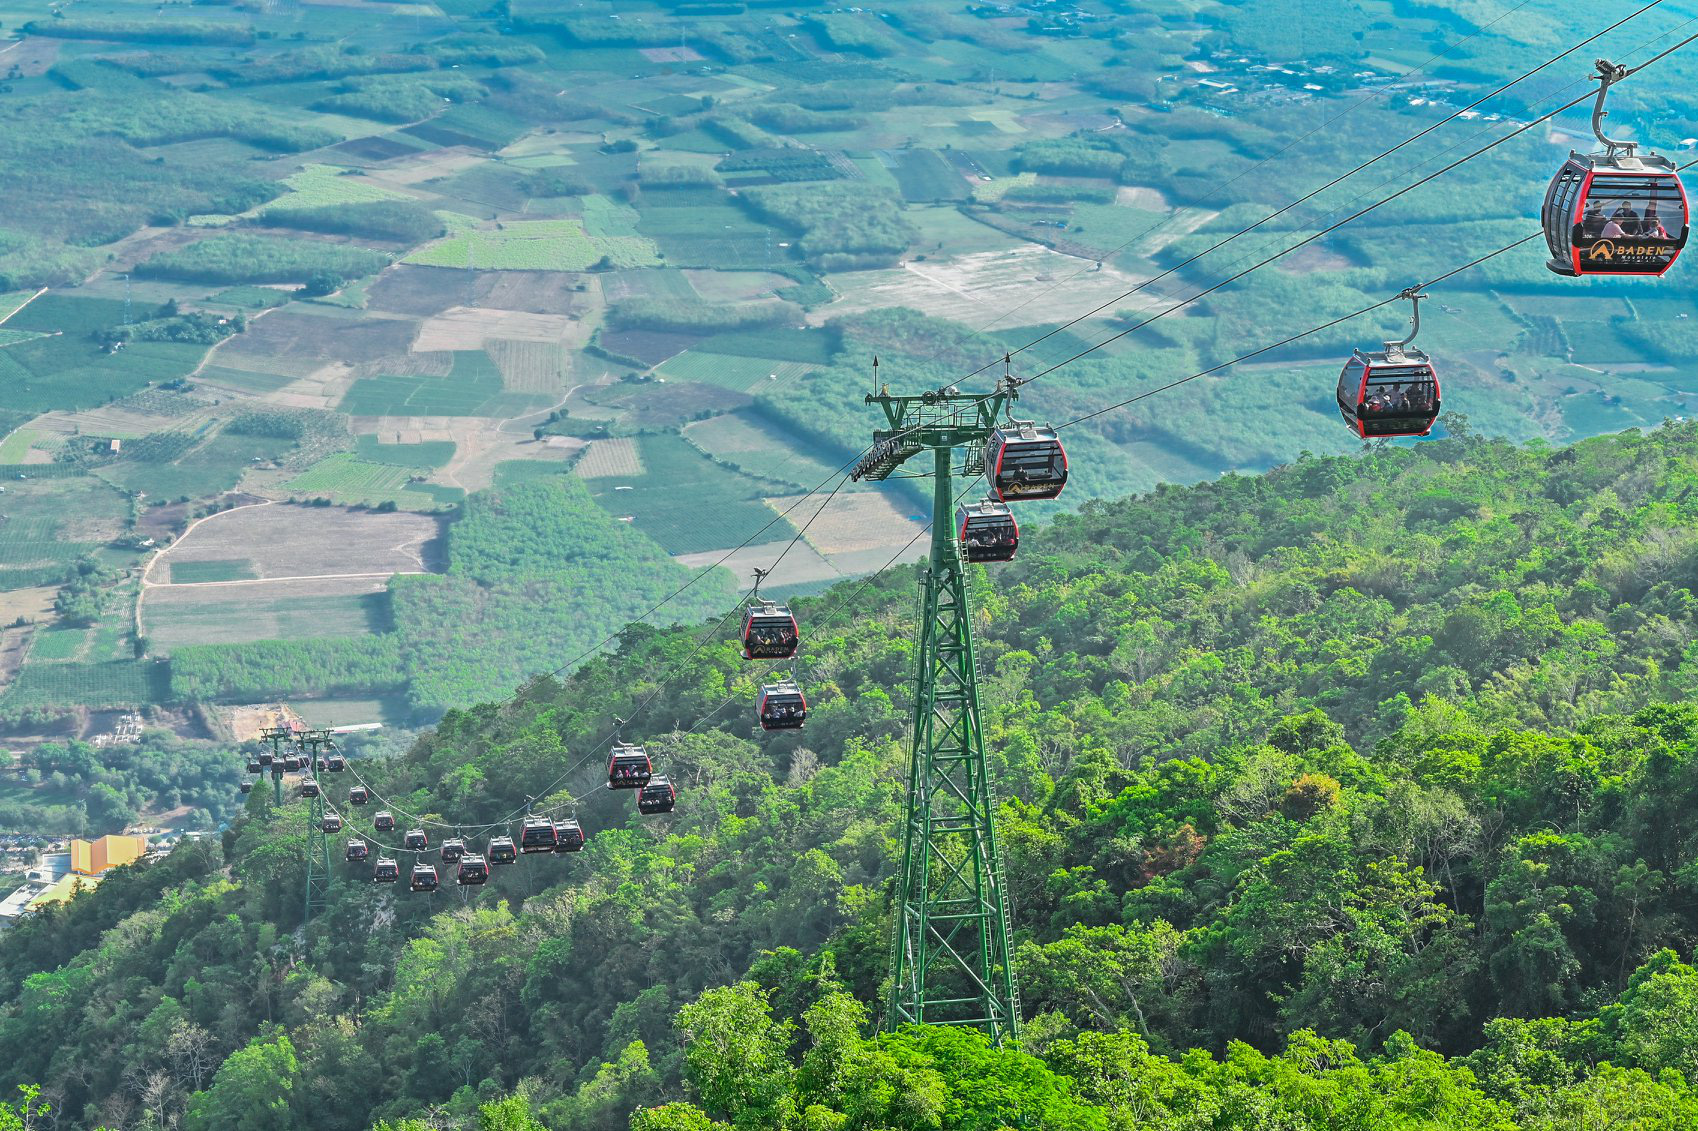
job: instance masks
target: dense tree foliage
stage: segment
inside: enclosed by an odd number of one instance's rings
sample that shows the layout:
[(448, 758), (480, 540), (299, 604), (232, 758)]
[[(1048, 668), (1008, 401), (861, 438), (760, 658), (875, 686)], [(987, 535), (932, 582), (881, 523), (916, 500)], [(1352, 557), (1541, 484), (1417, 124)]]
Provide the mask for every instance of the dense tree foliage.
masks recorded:
[[(1698, 557), (1681, 537), (1698, 479), (1698, 426), (1672, 426), (1551, 451), (1452, 437), (1088, 507), (1026, 537), (1018, 561), (974, 582), (1027, 1025), (1019, 1052), (955, 1030), (868, 1034), (887, 958), (888, 889), (903, 781), (913, 575), (907, 570), (800, 602), (812, 712), (806, 732), (756, 740), (747, 698), (760, 676), (725, 633), (639, 627), (563, 684), (534, 680), (514, 702), (453, 711), (402, 758), (358, 764), (393, 808), (471, 823), (571, 800), (592, 835), (579, 856), (524, 860), (466, 903), (372, 890), (358, 871), (341, 872), (328, 912), (298, 933), (305, 810), (257, 791), (223, 843), (189, 846), (13, 931), (0, 955), (0, 1063), (83, 1126), (310, 1125), (332, 1131), (421, 1125), (568, 1129), (1065, 1128), (1145, 1129), (1689, 1127), (1696, 1118), (1692, 858), (1698, 835), (1698, 708), (1687, 704)], [(549, 562), (569, 525), (543, 497), (508, 491), (467, 515), (448, 579), (522, 575)], [(655, 821), (593, 786), (615, 715), (683, 789), (677, 814)]]
[(212, 236), (177, 249), (159, 253), (135, 267), (138, 275), (212, 283), (278, 282), (304, 282), (317, 271), (329, 272), (346, 279), (376, 272), (389, 264), (389, 255), (373, 250), (318, 241), (245, 235)]
[(405, 201), (375, 201), (311, 207), (272, 207), (261, 213), (260, 222), (270, 226), (399, 242), (414, 245), (441, 235), (444, 230), (442, 222), (427, 208)]

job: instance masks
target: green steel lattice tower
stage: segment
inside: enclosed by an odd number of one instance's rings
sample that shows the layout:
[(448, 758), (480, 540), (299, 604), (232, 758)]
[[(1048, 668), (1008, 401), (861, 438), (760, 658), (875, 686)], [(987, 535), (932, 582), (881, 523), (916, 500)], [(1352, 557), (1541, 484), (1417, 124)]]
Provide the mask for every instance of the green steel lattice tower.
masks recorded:
[[(329, 838), (324, 829), (325, 810), (322, 782), (320, 788), (309, 800), (308, 823), (308, 846), (306, 868), (303, 923), (310, 923), (315, 913), (323, 911), (328, 904), (332, 879)], [(312, 779), (316, 781), (321, 747), (334, 746), (334, 741), (330, 730), (308, 730), (300, 736), (308, 758), (307, 769)]]
[(898, 877), (890, 965), (889, 1029), (908, 1022), (979, 1027), (997, 1044), (1019, 1037), (1019, 1000), (1010, 959), (1010, 929), (1002, 866), (994, 825), (994, 797), (984, 749), (968, 589), (954, 529), (953, 475), (982, 473), (985, 441), (1016, 392), (1010, 381), (989, 395), (962, 394), (951, 388), (908, 398), (881, 392), (866, 399), (882, 408), (891, 427), (875, 431), (873, 448), (852, 473), (858, 481), (890, 478), (909, 458), (930, 450), (933, 470), (934, 487), (930, 556), (922, 578), (920, 643), (901, 868)]

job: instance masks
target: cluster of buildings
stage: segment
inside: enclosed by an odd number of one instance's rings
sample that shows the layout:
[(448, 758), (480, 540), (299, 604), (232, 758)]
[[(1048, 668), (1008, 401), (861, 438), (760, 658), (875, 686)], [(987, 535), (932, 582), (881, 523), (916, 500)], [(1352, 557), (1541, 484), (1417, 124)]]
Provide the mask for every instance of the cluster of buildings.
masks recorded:
[(17, 890), (0, 902), (0, 930), (10, 926), (27, 913), (46, 905), (66, 900), (78, 891), (95, 887), (111, 868), (139, 860), (148, 852), (149, 842), (145, 836), (108, 835), (95, 840), (72, 839), (67, 851), (43, 854)]

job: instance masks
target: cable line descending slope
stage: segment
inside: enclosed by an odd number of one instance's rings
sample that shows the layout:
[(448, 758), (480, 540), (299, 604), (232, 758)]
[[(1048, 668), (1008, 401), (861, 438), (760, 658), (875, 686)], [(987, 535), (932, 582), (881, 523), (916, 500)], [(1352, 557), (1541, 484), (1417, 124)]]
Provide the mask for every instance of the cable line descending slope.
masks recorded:
[[(1011, 357), (1113, 304), (1099, 306), (1004, 356), (1005, 374), (989, 393), (964, 393), (952, 386), (911, 395), (891, 394), (873, 369), (875, 392), (864, 399), (886, 416), (868, 449), (788, 507), (787, 512), (836, 482), (769, 568), (757, 570), (754, 591), (701, 633), (687, 655), (670, 666), (632, 713), (644, 713), (703, 649), (726, 638), (726, 624), (741, 613), (738, 637), (744, 660), (792, 661), (807, 635), (792, 609), (760, 595), (762, 583), (851, 481), (878, 481), (897, 476), (934, 478), (930, 553), (920, 572), (917, 661), (903, 835), (889, 954), (890, 994), (883, 1020), (890, 1029), (908, 1023), (977, 1027), (996, 1045), (1018, 1039), (1022, 1011), (1013, 968), (1009, 899), (995, 825), (996, 796), (986, 760), (967, 564), (1013, 559), (1020, 537), (1011, 502), (1058, 497), (1069, 475), (1059, 431), (1237, 365), (1393, 303), (1412, 303), (1412, 332), (1377, 351), (1355, 351), (1340, 373), (1336, 394), (1343, 420), (1362, 437), (1427, 436), (1440, 412), (1439, 370), (1428, 353), (1413, 347), (1425, 290), (1544, 236), (1557, 273), (1664, 274), (1687, 239), (1688, 205), (1678, 174), (1689, 168), (1603, 134), (1604, 100), (1613, 85), (1697, 40), (1694, 34), (1631, 69), (1599, 60), (1592, 129), (1606, 149), (1601, 154), (1573, 155), (1556, 176), (1544, 202), (1542, 229), (1378, 302), (1051, 427), (1012, 415), (1021, 387), (1202, 298), (1422, 186), (1585, 101), (1582, 95), (1160, 312), (1028, 377), (1014, 377)], [(349, 805), (382, 804), (372, 827), (393, 832), (398, 812), (412, 826), (396, 847), (363, 833), (349, 840), (344, 859), (357, 864), (382, 849), (371, 875), (373, 883), (399, 883), (402, 854), (412, 854), (409, 890), (435, 893), (443, 884), (435, 864), (424, 861), (432, 828), (453, 831), (438, 851), (462, 890), (485, 885), (494, 867), (514, 864), (520, 855), (578, 852), (586, 842), (576, 803), (602, 789), (633, 791), (639, 814), (671, 813), (679, 793), (644, 744), (624, 741), (617, 719), (611, 732), (515, 810), (494, 821), (449, 821), (404, 810), (359, 776), (326, 731), (267, 731), (272, 750), (247, 767), (252, 774), (270, 773), (279, 805), (286, 773), (301, 772), (300, 795), (309, 801), (305, 918), (326, 907), (332, 875), (329, 838), (349, 823), (323, 791), (317, 774), (352, 771)], [(800, 729), (809, 713), (803, 679), (772, 664), (756, 677), (755, 716), (763, 731)], [(1155, 277), (1170, 274), (1285, 213), (1661, 3), (1657, 0), (1446, 118)], [(606, 782), (556, 804), (532, 809), (605, 753)], [(956, 505), (955, 476), (986, 480), (990, 498)], [(829, 622), (907, 551), (907, 545), (820, 618)], [(683, 735), (704, 727), (738, 697), (733, 694), (699, 717)], [(931, 470), (902, 470), (930, 452)], [(688, 582), (645, 613), (651, 616), (689, 586)]]

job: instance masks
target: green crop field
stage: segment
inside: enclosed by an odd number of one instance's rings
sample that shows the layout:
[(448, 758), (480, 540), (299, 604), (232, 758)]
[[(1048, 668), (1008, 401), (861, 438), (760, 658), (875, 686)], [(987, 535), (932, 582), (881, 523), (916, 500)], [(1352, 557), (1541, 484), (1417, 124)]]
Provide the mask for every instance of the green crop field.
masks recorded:
[(348, 453), (337, 453), (326, 458), (283, 484), (285, 489), (301, 496), (326, 497), (338, 503), (372, 505), (390, 502), (405, 510), (434, 511), (452, 505), (465, 493), (458, 489), (410, 483), (418, 471), (413, 468), (366, 461)]
[(501, 270), (582, 271), (605, 257), (615, 267), (645, 267), (659, 264), (653, 241), (633, 233), (587, 235), (583, 226), (574, 219), (510, 221), (497, 231), (483, 229), (463, 232), (424, 246), (407, 256), (404, 261), (413, 265)]
[[(256, 640), (344, 637), (380, 634), (389, 630), (391, 622), (388, 593), (309, 595), (299, 592), (300, 586), (292, 583), (276, 586), (241, 586), (209, 590), (192, 601), (148, 601), (143, 609), (151, 648), (167, 653), (183, 646), (206, 644), (239, 644)], [(286, 595), (270, 595), (272, 588), (289, 590)]]
[(245, 559), (228, 559), (224, 560), (171, 561), (169, 569), (172, 584), (220, 582), (251, 579), (257, 577), (251, 562)]
[(88, 629), (77, 628), (73, 629), (42, 629), (37, 631), (32, 641), (28, 659), (32, 662), (71, 660), (75, 658), (88, 640), (90, 633)]
[(763, 486), (755, 480), (713, 462), (675, 433), (640, 436), (639, 449), (646, 473), (636, 477), (601, 477), (585, 482), (596, 502), (618, 519), (630, 518), (635, 529), (652, 537), (671, 554), (684, 554), (734, 546), (764, 529), (758, 540), (776, 540), (793, 536), (794, 528), (763, 503)]
[(445, 377), (381, 376), (354, 381), (338, 408), (343, 412), (358, 416), (468, 416), (509, 418), (549, 403), (547, 395), (508, 392), (504, 388), (500, 371), (483, 351), (457, 351), (451, 373)]
[(415, 443), (382, 443), (377, 436), (367, 434), (356, 438), (355, 456), (365, 461), (407, 468), (426, 470), (444, 466), (452, 459), (457, 445), (452, 441), (430, 441)]
[(266, 206), (284, 208), (307, 208), (382, 201), (415, 199), (407, 194), (377, 183), (370, 178), (360, 175), (358, 170), (328, 165), (310, 165), (283, 180), (289, 191)]
[(689, 350), (663, 363), (656, 371), (669, 380), (695, 382), (715, 385), (740, 392), (755, 393), (768, 386), (791, 380), (817, 367), (807, 363), (709, 353), (703, 350)]
[(159, 662), (108, 661), (92, 663), (26, 663), (0, 698), (0, 712), (74, 707), (99, 708), (146, 705), (166, 701), (169, 695), (169, 667)]

